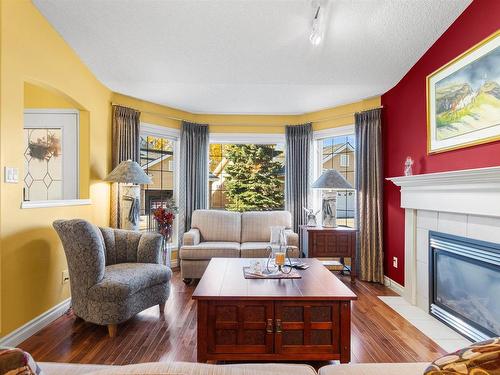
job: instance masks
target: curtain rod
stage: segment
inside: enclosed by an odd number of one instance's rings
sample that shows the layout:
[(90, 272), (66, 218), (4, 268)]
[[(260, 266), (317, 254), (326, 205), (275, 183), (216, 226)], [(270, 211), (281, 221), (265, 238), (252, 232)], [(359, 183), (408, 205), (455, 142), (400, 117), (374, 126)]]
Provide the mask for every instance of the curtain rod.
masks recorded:
[[(360, 111), (333, 116), (318, 119), (310, 122), (313, 123), (317, 123), (324, 122), (336, 119), (346, 118), (367, 111), (377, 109), (381, 109), (385, 106), (379, 106)], [(286, 125), (299, 125), (304, 123), (303, 121), (295, 123), (279, 124), (266, 125), (264, 124), (246, 123), (230, 124), (226, 123), (222, 123), (210, 122), (209, 125), (230, 126), (256, 126), (263, 125), (269, 127), (280, 127)], [(153, 115), (159, 116), (173, 120), (180, 121), (193, 122), (193, 120), (189, 120), (173, 116), (163, 114), (155, 112), (145, 111), (140, 111), (141, 113), (145, 113)], [(117, 103), (111, 103), (112, 106), (119, 106), (139, 111), (135, 108)], [(268, 116), (272, 116), (272, 115), (266, 115)], [(265, 115), (261, 115), (262, 116), (267, 116)]]

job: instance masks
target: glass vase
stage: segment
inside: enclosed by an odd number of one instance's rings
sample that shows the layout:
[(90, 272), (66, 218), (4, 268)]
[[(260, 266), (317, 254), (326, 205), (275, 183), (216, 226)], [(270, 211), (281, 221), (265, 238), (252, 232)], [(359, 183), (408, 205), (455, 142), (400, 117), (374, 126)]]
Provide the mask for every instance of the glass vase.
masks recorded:
[(169, 239), (164, 236), (163, 235), (162, 246), (162, 264), (166, 266), (171, 267), (171, 262), (172, 244)]

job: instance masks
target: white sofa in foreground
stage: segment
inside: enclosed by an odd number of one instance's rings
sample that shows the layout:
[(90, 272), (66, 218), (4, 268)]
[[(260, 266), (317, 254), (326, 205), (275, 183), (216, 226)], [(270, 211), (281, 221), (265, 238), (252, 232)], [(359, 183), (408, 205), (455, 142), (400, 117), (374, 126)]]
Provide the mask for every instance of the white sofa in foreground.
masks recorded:
[(159, 362), (122, 366), (89, 365), (77, 364), (47, 363), (38, 363), (45, 375), (62, 375), (66, 374), (79, 375), (83, 374), (90, 375), (124, 375), (128, 374), (161, 375), (181, 374), (186, 375), (319, 375), (422, 375), (429, 363), (398, 363), (350, 364), (330, 365), (320, 368), (317, 373), (312, 366), (300, 364), (247, 364), (225, 365), (215, 365), (196, 363), (170, 362)]

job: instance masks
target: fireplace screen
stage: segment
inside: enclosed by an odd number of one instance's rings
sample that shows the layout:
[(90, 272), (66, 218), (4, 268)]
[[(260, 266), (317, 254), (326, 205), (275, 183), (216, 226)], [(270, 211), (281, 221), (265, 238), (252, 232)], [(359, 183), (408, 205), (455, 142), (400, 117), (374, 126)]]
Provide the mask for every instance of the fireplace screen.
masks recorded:
[(431, 232), (430, 243), (430, 305), (431, 313), (466, 336), (474, 340), (478, 340), (500, 335), (500, 252), (498, 245), (452, 236), (442, 235)]

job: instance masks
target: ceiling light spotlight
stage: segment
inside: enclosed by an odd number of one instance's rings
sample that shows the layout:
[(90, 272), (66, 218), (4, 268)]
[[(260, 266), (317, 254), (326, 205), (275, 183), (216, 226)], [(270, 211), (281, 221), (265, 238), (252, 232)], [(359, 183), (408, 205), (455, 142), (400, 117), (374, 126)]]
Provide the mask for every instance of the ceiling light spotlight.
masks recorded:
[(310, 41), (314, 46), (318, 46), (322, 42), (323, 36), (323, 14), (322, 9), (320, 4), (312, 4), (316, 9), (314, 15), (311, 25)]

